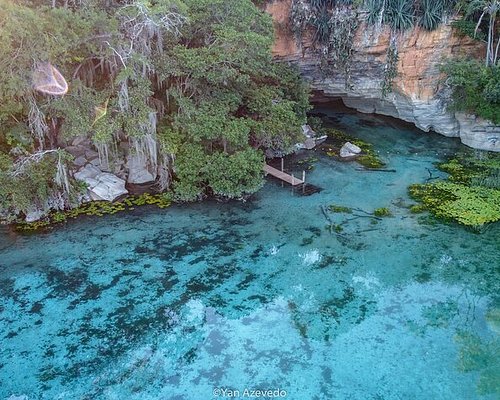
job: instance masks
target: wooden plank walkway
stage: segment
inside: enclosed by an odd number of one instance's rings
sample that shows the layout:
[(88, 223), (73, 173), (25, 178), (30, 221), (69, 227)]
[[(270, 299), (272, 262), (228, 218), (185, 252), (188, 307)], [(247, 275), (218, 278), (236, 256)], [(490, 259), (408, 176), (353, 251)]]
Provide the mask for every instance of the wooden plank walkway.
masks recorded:
[(270, 165), (265, 164), (264, 166), (264, 170), (266, 173), (271, 175), (294, 186), (296, 186), (304, 183), (302, 180), (292, 176), (275, 168), (270, 166)]

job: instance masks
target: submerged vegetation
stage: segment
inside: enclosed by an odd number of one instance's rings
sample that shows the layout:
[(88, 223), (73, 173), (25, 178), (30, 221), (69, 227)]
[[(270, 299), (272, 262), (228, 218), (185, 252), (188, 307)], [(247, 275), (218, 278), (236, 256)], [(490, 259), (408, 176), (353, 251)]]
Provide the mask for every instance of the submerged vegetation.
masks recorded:
[(419, 212), (427, 210), (436, 216), (445, 220), (458, 222), (463, 225), (478, 229), (489, 223), (500, 221), (500, 156), (494, 155), (485, 155), (479, 158), (468, 155), (461, 156), (439, 165), (440, 170), (450, 173), (448, 180), (422, 184), (415, 184), (409, 187), (409, 194), (422, 204), (412, 207), (411, 212)]
[(386, 164), (381, 160), (379, 156), (375, 151), (372, 144), (352, 136), (340, 130), (332, 128), (329, 128), (322, 130), (329, 137), (328, 145), (324, 146), (327, 155), (331, 157), (336, 157), (339, 155), (339, 151), (343, 144), (349, 142), (359, 147), (363, 151), (356, 159), (357, 162), (367, 169), (377, 169), (385, 167)]
[(167, 194), (158, 194), (154, 195), (147, 193), (137, 196), (129, 196), (123, 200), (112, 203), (104, 201), (93, 201), (73, 209), (64, 211), (53, 211), (44, 218), (38, 221), (30, 222), (18, 221), (15, 226), (18, 231), (25, 232), (31, 232), (50, 228), (57, 224), (65, 222), (69, 219), (73, 219), (80, 216), (95, 216), (112, 215), (120, 212), (133, 210), (136, 207), (148, 205), (154, 205), (161, 209), (169, 207), (171, 203), (171, 197)]
[(0, 49), (0, 217), (5, 220), (25, 215), (32, 210), (63, 210), (77, 206), (85, 188), (72, 177), (76, 169), (71, 156), (63, 150), (77, 138), (88, 138), (98, 153), (101, 170), (110, 172), (130, 155), (138, 156), (158, 180), (159, 189), (173, 191), (175, 199), (183, 201), (200, 199), (207, 195), (238, 199), (254, 192), (262, 185), (264, 153), (266, 149), (287, 154), (298, 140), (309, 107), (307, 90), (296, 72), (287, 65), (273, 62), (270, 49), (273, 39), (272, 19), (249, 0), (163, 0), (156, 2), (87, 0), (76, 2), (55, 1), (51, 3), (3, 1), (0, 13), (2, 42)]

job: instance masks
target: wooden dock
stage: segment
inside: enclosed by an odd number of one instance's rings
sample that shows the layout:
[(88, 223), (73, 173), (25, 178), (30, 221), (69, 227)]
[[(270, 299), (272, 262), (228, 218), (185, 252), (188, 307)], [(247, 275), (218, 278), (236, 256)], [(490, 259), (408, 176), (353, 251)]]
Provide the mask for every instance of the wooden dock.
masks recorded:
[(264, 170), (266, 173), (271, 175), (279, 179), (292, 185), (293, 186), (297, 186), (304, 183), (304, 181), (284, 172), (277, 169), (267, 164), (264, 165)]

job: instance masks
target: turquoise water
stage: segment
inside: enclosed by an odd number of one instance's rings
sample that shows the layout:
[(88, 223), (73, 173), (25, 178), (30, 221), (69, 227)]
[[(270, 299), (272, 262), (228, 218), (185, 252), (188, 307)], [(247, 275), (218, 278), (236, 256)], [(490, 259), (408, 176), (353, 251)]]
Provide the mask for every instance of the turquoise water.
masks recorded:
[[(286, 163), (300, 175), (299, 159), (317, 157), (307, 179), (324, 190), (310, 197), (299, 197), (272, 181), (246, 203), (206, 203), (171, 207), (164, 210), (141, 208), (130, 214), (101, 218), (82, 218), (46, 234), (16, 237), (4, 231), (0, 235), (0, 399), (208, 399), (251, 395), (243, 390), (272, 389), (284, 399), (498, 399), (499, 301), (500, 228), (496, 225), (480, 236), (456, 226), (447, 226), (408, 212), (407, 184), (440, 175), (432, 163), (461, 147), (456, 141), (369, 117), (329, 114), (329, 122), (374, 143), (376, 149), (394, 172), (362, 172), (356, 163), (339, 163), (319, 152), (302, 153)], [(342, 233), (328, 232), (322, 207), (333, 203), (346, 205), (370, 212), (379, 207), (389, 207), (394, 216), (376, 221), (360, 210), (353, 214), (328, 214), (332, 221), (343, 226)]]

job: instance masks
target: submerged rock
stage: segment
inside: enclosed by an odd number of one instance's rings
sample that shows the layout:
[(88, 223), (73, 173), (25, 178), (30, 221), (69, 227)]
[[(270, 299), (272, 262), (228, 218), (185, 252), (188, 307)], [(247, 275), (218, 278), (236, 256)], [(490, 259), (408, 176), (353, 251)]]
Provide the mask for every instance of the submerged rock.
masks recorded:
[(342, 147), (340, 150), (340, 157), (344, 158), (357, 156), (362, 152), (361, 148), (349, 142), (346, 142)]

